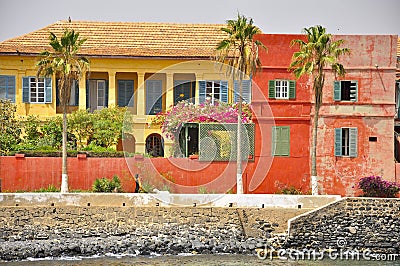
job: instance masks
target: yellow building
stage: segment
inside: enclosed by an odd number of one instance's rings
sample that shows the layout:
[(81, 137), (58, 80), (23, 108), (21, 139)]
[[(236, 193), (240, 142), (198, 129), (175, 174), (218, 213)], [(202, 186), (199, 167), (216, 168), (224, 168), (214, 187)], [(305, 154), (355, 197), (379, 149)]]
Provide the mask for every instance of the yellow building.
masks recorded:
[(148, 125), (154, 115), (181, 100), (190, 99), (196, 104), (202, 102), (206, 95), (224, 101), (233, 101), (232, 91), (227, 89), (233, 87), (219, 67), (210, 61), (215, 55), (216, 46), (226, 35), (220, 29), (225, 25), (211, 24), (184, 24), (109, 22), (59, 21), (42, 29), (0, 43), (0, 98), (10, 98), (17, 106), (17, 113), (22, 116), (37, 115), (44, 118), (62, 113), (57, 104), (57, 94), (55, 77), (34, 79), (37, 71), (35, 64), (39, 53), (47, 49), (51, 51), (48, 38), (51, 31), (60, 37), (66, 27), (79, 32), (81, 37), (87, 39), (79, 53), (90, 59), (90, 71), (77, 83), (72, 88), (69, 112), (80, 109), (88, 109), (92, 112), (107, 106), (128, 106), (134, 115), (134, 124), (132, 134), (132, 151), (142, 153), (152, 150), (155, 155), (168, 156), (170, 142), (165, 142), (165, 154), (162, 148), (162, 139), (160, 129)]

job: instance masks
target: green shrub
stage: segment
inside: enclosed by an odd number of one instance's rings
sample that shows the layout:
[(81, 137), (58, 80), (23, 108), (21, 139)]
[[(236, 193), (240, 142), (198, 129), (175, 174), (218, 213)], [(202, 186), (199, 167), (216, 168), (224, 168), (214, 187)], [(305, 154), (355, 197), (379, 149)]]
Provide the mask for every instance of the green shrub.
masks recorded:
[(37, 190), (33, 191), (36, 192), (41, 192), (39, 193), (48, 192), (60, 192), (60, 189), (54, 186), (54, 185), (50, 185), (46, 188), (41, 188)]
[(276, 194), (280, 194), (295, 195), (301, 195), (304, 193), (299, 189), (297, 189), (297, 188), (293, 186), (289, 186), (289, 187), (282, 188), (281, 190), (276, 193)]
[(74, 112), (68, 116), (68, 131), (72, 133), (74, 135), (77, 140), (77, 149), (79, 150), (83, 148), (84, 148), (84, 141), (89, 142), (92, 137), (94, 132), (93, 125), (93, 114), (88, 112), (88, 110), (79, 110)]
[(107, 193), (114, 192), (122, 192), (121, 182), (120, 181), (119, 177), (115, 175), (111, 180), (106, 178), (99, 178), (94, 181), (93, 188), (93, 192), (109, 192)]
[(94, 131), (92, 140), (96, 145), (104, 147), (109, 147), (117, 144), (119, 139), (121, 139), (122, 135), (122, 131), (124, 120), (124, 116), (127, 108), (116, 107), (111, 108), (104, 108), (98, 111), (93, 114), (93, 127)]
[(11, 102), (10, 100), (0, 99), (0, 154), (4, 154), (14, 149), (15, 146), (20, 143), (21, 128), (20, 121), (16, 117), (16, 105)]

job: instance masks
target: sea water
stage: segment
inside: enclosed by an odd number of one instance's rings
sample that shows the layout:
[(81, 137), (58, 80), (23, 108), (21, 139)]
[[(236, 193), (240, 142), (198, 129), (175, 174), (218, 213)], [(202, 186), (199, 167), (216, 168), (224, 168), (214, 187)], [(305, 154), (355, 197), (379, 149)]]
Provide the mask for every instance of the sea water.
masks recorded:
[(123, 266), (134, 265), (172, 265), (215, 266), (223, 265), (228, 266), (251, 265), (315, 265), (329, 266), (333, 265), (344, 266), (355, 266), (374, 265), (395, 266), (400, 265), (400, 258), (394, 261), (350, 260), (334, 260), (330, 259), (318, 260), (303, 260), (291, 261), (274, 258), (261, 259), (254, 255), (235, 255), (229, 254), (207, 255), (179, 254), (181, 255), (157, 255), (145, 256), (123, 255), (113, 255), (109, 254), (108, 256), (80, 257), (47, 258), (43, 259), (29, 259), (24, 261), (0, 263), (1, 264), (13, 266), (28, 265), (48, 266), (52, 265), (59, 266), (63, 265), (67, 266), (100, 265)]

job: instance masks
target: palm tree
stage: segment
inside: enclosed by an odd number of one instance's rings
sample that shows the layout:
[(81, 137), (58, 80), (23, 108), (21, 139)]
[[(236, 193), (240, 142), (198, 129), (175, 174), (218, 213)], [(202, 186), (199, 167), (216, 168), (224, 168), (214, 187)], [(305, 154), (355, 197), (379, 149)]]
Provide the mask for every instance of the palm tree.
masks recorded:
[(242, 124), (242, 87), (243, 79), (245, 75), (252, 77), (253, 73), (255, 73), (257, 69), (261, 68), (261, 62), (259, 58), (259, 48), (267, 49), (262, 42), (258, 40), (254, 40), (255, 35), (261, 33), (261, 31), (257, 26), (253, 25), (253, 20), (246, 17), (238, 13), (237, 20), (227, 20), (227, 27), (221, 28), (223, 32), (227, 33), (227, 38), (221, 41), (216, 48), (217, 52), (217, 56), (216, 61), (229, 64), (228, 75), (234, 80), (238, 79), (239, 85), (239, 101), (238, 106), (237, 151), (237, 194), (243, 194), (242, 167), (242, 158), (241, 146), (242, 142), (241, 138)]
[(309, 75), (313, 80), (314, 102), (314, 109), (311, 158), (311, 178), (312, 194), (314, 195), (318, 194), (316, 158), (317, 138), (318, 121), (320, 108), (322, 103), (323, 89), (325, 78), (325, 68), (330, 65), (334, 73), (342, 76), (346, 73), (343, 65), (338, 62), (341, 55), (347, 54), (351, 53), (349, 49), (339, 47), (345, 42), (342, 40), (338, 40), (334, 41), (331, 34), (326, 33), (326, 29), (319, 25), (307, 28), (304, 28), (303, 31), (306, 35), (307, 41), (299, 40), (299, 39), (291, 41), (291, 46), (298, 45), (299, 47), (299, 51), (294, 53), (292, 59), (289, 70), (293, 72), (296, 78), (299, 78), (304, 75)]
[(60, 39), (53, 33), (50, 33), (49, 39), (53, 52), (44, 51), (40, 54), (41, 58), (36, 63), (37, 68), (38, 66), (37, 77), (41, 75), (47, 76), (51, 76), (54, 74), (58, 79), (58, 85), (60, 104), (62, 108), (63, 116), (62, 145), (62, 174), (61, 193), (68, 193), (67, 156), (67, 105), (70, 99), (71, 89), (74, 80), (79, 80), (81, 76), (89, 66), (89, 62), (87, 58), (78, 55), (79, 50), (86, 40), (86, 39), (79, 38), (79, 33), (72, 30), (66, 29)]

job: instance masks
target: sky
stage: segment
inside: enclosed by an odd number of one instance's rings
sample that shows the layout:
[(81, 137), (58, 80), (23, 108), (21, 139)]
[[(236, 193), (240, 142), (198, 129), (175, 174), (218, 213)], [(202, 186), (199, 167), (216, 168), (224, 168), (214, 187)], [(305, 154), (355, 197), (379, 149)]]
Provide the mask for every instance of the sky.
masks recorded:
[(162, 22), (185, 23), (223, 23), (228, 19), (235, 19), (238, 12), (253, 19), (255, 24), (265, 33), (301, 33), (303, 28), (318, 25), (326, 27), (328, 32), (334, 34), (395, 34), (400, 35), (400, 0), (240, 0), (101, 0), (10, 0), (0, 0), (0, 41), (19, 36), (47, 26), (59, 20), (66, 20), (69, 16), (73, 20), (132, 22)]

